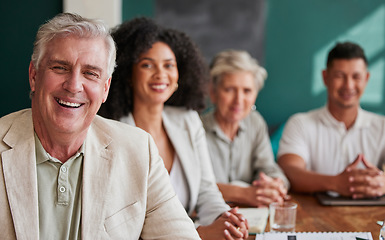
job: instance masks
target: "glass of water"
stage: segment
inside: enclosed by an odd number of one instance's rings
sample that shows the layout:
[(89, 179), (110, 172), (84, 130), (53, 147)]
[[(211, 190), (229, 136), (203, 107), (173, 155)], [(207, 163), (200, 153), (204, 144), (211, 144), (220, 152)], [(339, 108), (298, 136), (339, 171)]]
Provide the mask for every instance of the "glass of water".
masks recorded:
[(384, 221), (382, 226), (380, 230), (379, 239), (380, 240), (385, 240), (385, 221)]
[(293, 202), (288, 202), (280, 203), (274, 202), (276, 203), (271, 203), (269, 206), (269, 212), (270, 231), (273, 232), (294, 232), (295, 230), (296, 216), (297, 204)]

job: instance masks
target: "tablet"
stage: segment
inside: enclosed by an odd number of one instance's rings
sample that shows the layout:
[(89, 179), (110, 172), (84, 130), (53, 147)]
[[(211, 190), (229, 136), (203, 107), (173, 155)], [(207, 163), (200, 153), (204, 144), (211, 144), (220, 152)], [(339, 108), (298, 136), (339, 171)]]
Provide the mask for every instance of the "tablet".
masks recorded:
[(372, 198), (354, 199), (350, 197), (346, 197), (340, 196), (337, 194), (333, 192), (334, 193), (329, 193), (323, 192), (325, 193), (316, 193), (315, 195), (318, 200), (320, 204), (324, 205), (335, 206), (384, 206), (385, 204), (385, 196), (380, 197)]

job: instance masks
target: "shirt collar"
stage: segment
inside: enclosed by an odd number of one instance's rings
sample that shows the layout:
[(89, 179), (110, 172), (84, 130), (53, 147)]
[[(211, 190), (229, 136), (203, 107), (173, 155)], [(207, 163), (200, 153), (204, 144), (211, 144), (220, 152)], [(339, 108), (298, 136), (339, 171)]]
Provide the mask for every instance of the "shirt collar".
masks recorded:
[[(214, 115), (214, 111), (210, 111), (205, 118), (207, 119), (206, 124), (207, 124), (206, 129), (208, 131), (210, 131), (217, 135), (218, 137), (227, 142), (230, 143), (232, 142), (223, 131), (216, 120)], [(239, 126), (236, 137), (238, 137), (240, 133), (246, 131), (246, 125), (243, 119), (239, 122)]]
[[(35, 139), (35, 143), (36, 159), (36, 164), (39, 164), (47, 161), (50, 160), (57, 162), (60, 161), (53, 157), (48, 153), (46, 151), (42, 145), (41, 142), (36, 133), (34, 135)], [(81, 154), (84, 156), (85, 144), (82, 144), (81, 148), (68, 160), (76, 158)]]
[[(321, 110), (321, 121), (325, 124), (336, 127), (341, 127), (345, 128), (345, 123), (341, 122), (334, 118), (327, 107), (328, 106), (324, 106)], [(360, 129), (370, 127), (371, 123), (369, 118), (366, 115), (364, 110), (360, 107), (359, 106), (356, 119), (353, 125), (350, 129)]]

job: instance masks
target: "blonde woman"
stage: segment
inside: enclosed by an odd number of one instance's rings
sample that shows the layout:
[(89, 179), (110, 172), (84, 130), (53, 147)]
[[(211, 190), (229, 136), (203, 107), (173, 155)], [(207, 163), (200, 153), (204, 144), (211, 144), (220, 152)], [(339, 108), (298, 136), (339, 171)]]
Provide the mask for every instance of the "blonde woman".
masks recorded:
[(258, 65), (257, 61), (244, 51), (232, 50), (227, 50), (217, 54), (211, 63), (210, 70), (211, 79), (210, 96), (212, 102), (215, 106), (214, 110), (202, 117), (206, 133), (209, 149), (217, 184), (225, 200), (230, 203), (256, 207), (265, 206), (272, 202), (283, 202), (288, 188), (288, 180), (275, 162), (269, 139), (267, 126), (262, 116), (256, 111), (254, 106), (259, 90), (263, 87), (267, 74), (266, 70)]

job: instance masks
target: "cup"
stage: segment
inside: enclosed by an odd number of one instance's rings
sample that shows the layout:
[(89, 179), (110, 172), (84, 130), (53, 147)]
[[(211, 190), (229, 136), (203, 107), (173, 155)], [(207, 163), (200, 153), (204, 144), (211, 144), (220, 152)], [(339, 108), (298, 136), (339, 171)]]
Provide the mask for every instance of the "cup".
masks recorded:
[(382, 227), (381, 227), (379, 236), (379, 240), (385, 240), (385, 221), (382, 222)]
[(270, 231), (273, 232), (294, 232), (295, 230), (296, 216), (297, 204), (292, 202), (288, 202), (280, 203), (274, 202), (269, 205), (269, 209), (270, 215), (269, 219), (270, 223)]

